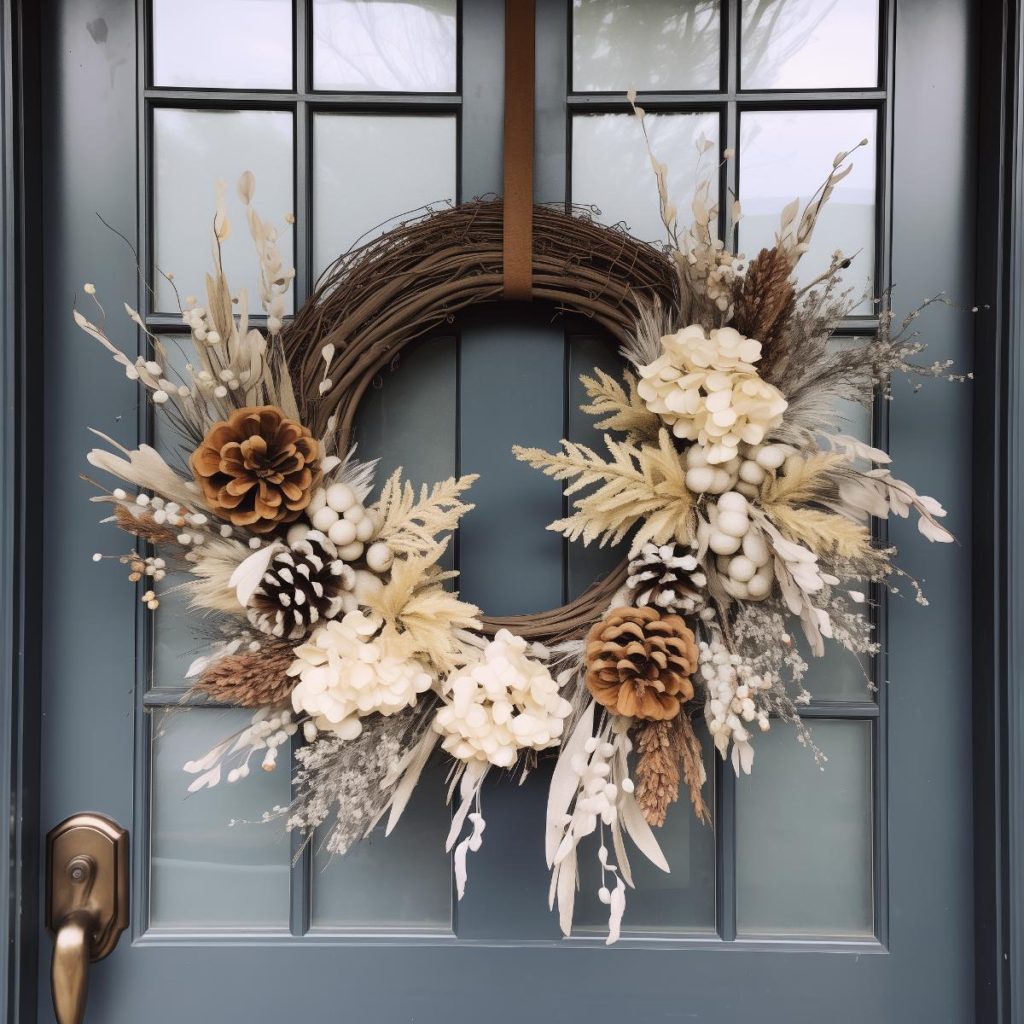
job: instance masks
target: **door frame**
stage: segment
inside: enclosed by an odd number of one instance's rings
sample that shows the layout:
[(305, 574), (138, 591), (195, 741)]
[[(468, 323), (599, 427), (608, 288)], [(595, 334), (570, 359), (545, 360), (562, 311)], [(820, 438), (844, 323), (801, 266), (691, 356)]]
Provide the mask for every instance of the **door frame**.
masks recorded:
[[(972, 614), (976, 669), (971, 705), (974, 746), (975, 958), (976, 1020), (1007, 1024), (1024, 1016), (1024, 712), (1024, 598), (1024, 96), (1024, 12), (1015, 0), (982, 3), (975, 45), (979, 58), (976, 271), (978, 301), (986, 303), (976, 320), (974, 420), (976, 463), (973, 551), (977, 567)], [(42, 291), (40, 173), (43, 157), (37, 120), (43, 96), (40, 26), (43, 0), (1, 0), (0, 41), (3, 63), (0, 79), (0, 390), (3, 396), (0, 432), (0, 810), (9, 825), (8, 841), (0, 846), (0, 893), (6, 942), (0, 946), (0, 1024), (36, 1020), (36, 964), (40, 937), (38, 820), (40, 635), (44, 601), (37, 582), (42, 541), (37, 499), (41, 477), (43, 355), (36, 330), (46, 298)], [(912, 124), (900, 129), (904, 139), (915, 129)]]

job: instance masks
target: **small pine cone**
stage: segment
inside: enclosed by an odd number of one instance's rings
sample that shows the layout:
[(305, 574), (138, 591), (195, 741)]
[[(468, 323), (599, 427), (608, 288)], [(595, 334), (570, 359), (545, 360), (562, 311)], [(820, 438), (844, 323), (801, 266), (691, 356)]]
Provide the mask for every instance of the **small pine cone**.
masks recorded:
[(743, 335), (759, 340), (762, 345), (762, 361), (758, 371), (765, 377), (776, 358), (779, 340), (793, 312), (795, 301), (795, 290), (792, 281), (792, 269), (788, 255), (778, 247), (764, 248), (750, 264), (744, 279), (736, 281), (734, 292), (734, 311), (732, 325)]
[(317, 531), (310, 531), (304, 538), (274, 556), (248, 603), (248, 617), (251, 624), (263, 633), (280, 638), (299, 639), (319, 622), (336, 617), (341, 611), (355, 608), (353, 591), (355, 580), (355, 571), (339, 558), (336, 546), (323, 534)]
[(661, 614), (653, 608), (620, 607), (612, 610), (589, 630), (585, 647), (586, 683), (596, 701), (614, 713), (629, 717), (659, 721), (674, 718), (680, 711), (681, 703), (693, 698), (694, 690), (690, 677), (698, 665), (698, 651), (694, 636), (680, 616)]
[(297, 519), (309, 503), (313, 491), (322, 478), (319, 443), (305, 426), (287, 417), (282, 410), (274, 406), (240, 408), (233, 412), (227, 420), (214, 423), (190, 460), (190, 466), (208, 507), (217, 516), (257, 534), (270, 533)]
[(665, 611), (679, 613), (695, 611), (704, 604), (703, 589), (707, 584), (707, 578), (700, 570), (696, 557), (681, 546), (673, 543), (659, 546), (649, 542), (643, 546), (639, 556), (629, 563), (627, 585), (634, 593), (635, 604), (640, 607), (651, 606)]
[(286, 673), (294, 658), (292, 647), (281, 643), (269, 642), (261, 645), (258, 651), (247, 651), (221, 658), (206, 668), (199, 677), (195, 690), (217, 701), (244, 707), (260, 707), (278, 703), (287, 698), (296, 681)]

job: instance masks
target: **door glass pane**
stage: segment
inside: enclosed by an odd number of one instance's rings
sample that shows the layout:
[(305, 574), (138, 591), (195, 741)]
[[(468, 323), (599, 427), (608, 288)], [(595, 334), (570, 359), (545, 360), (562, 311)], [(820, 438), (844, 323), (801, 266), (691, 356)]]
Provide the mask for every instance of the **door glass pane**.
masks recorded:
[(718, 0), (645, 0), (641, 2), (623, 2), (619, 0), (574, 0), (572, 23), (573, 41), (573, 90), (578, 91), (624, 91), (631, 88), (643, 91), (717, 90), (719, 82), (720, 48), (720, 6)]
[(451, 861), (443, 846), (451, 822), (446, 802), (446, 766), (438, 762), (423, 773), (411, 800), (394, 832), (385, 838), (383, 822), (369, 838), (354, 845), (344, 855), (334, 855), (314, 838), (312, 926), (316, 929), (370, 931), (388, 929), (451, 931)]
[[(381, 825), (371, 838), (338, 855), (326, 850), (322, 834), (314, 837), (312, 883), (312, 926), (329, 930), (451, 930), (451, 867), (444, 843), (451, 820), (446, 801), (446, 767), (439, 762), (427, 767), (395, 831), (386, 839)], [(442, 480), (457, 473), (457, 355), (455, 338), (431, 338), (403, 350), (388, 372), (382, 373), (378, 387), (370, 388), (360, 405), (356, 426), (359, 457), (379, 460), (373, 499), (388, 476), (401, 466), (403, 477), (417, 486)]]
[(811, 751), (796, 741), (792, 729), (776, 721), (769, 732), (758, 734), (753, 774), (737, 779), (737, 927), (739, 936), (870, 937), (873, 933), (873, 814), (870, 722), (810, 721), (813, 740), (829, 759), (820, 769)]
[(746, 89), (826, 89), (876, 86), (878, 79), (879, 11), (878, 0), (742, 0), (741, 40), (742, 87)]
[(455, 92), (457, 87), (457, 0), (315, 0), (313, 8), (313, 47), (314, 89), (338, 91)]
[[(739, 188), (742, 212), (739, 228), (740, 249), (749, 257), (755, 256), (761, 247), (773, 245), (781, 210), (798, 195), (804, 205), (822, 184), (838, 153), (849, 150), (864, 138), (869, 143), (852, 154), (853, 171), (839, 183), (817, 222), (810, 245), (797, 268), (797, 279), (806, 284), (828, 269), (832, 254), (838, 249), (855, 260), (843, 276), (845, 287), (854, 289), (852, 301), (870, 294), (874, 275), (876, 200), (876, 113), (870, 110), (806, 110), (790, 111), (743, 112), (740, 121)], [(860, 315), (871, 314), (872, 304), (863, 300), (854, 311)]]
[[(598, 219), (605, 224), (625, 223), (635, 237), (650, 241), (665, 241), (666, 234), (659, 215), (658, 192), (640, 127), (632, 114), (577, 115), (572, 122), (572, 201), (580, 205), (596, 207)], [(717, 184), (718, 142), (718, 119), (715, 113), (649, 115), (647, 124), (652, 146), (659, 160), (668, 165), (668, 185), (670, 197), (682, 211), (689, 209), (698, 173), (705, 178), (710, 172)], [(700, 157), (699, 142), (703, 136), (713, 145)]]
[(151, 32), (153, 85), (158, 86), (243, 89), (289, 89), (292, 84), (292, 0), (152, 0), (152, 21)]
[[(669, 808), (665, 825), (653, 831), (672, 870), (666, 873), (650, 863), (627, 839), (626, 848), (635, 887), (627, 891), (623, 935), (712, 932), (715, 928), (715, 838), (713, 825), (704, 826), (696, 819), (685, 786), (682, 782), (679, 800)], [(597, 840), (580, 846), (580, 885), (573, 925), (577, 932), (607, 929), (608, 907), (600, 902), (597, 895), (601, 882)], [(698, 716), (695, 725), (704, 745), (704, 762), (708, 777), (704, 787), (704, 798), (711, 810), (714, 806), (714, 751)], [(610, 838), (606, 834), (610, 862), (617, 862)]]
[[(826, 642), (824, 658), (814, 658), (804, 643), (801, 631), (797, 628), (794, 638), (809, 666), (804, 683), (815, 700), (876, 701), (875, 691), (871, 688), (873, 665), (871, 656), (859, 656), (851, 653), (836, 642)], [(868, 443), (872, 440), (871, 410), (856, 402), (838, 399), (833, 404), (837, 418), (837, 431)], [(865, 582), (848, 585), (841, 593), (853, 603), (852, 607), (868, 614), (872, 622), (876, 619), (868, 604), (859, 602), (851, 593), (870, 595), (870, 585)], [(830, 344), (838, 349), (866, 343), (862, 339), (848, 338), (835, 338)]]
[(324, 114), (315, 116), (313, 163), (313, 220), (314, 266), (318, 274), (359, 239), (365, 241), (394, 226), (401, 211), (413, 211), (428, 204), (441, 204), (456, 198), (456, 119), (450, 116), (356, 115)]
[[(252, 170), (256, 179), (256, 207), (263, 218), (283, 230), (285, 216), (294, 211), (292, 136), (293, 122), (291, 113), (254, 110), (216, 111), (158, 108), (153, 111), (153, 162), (154, 260), (159, 271), (173, 274), (173, 285), (159, 273), (153, 272), (156, 310), (175, 313), (190, 295), (205, 304), (204, 275), (211, 265), (211, 232), (216, 205), (215, 181), (224, 180), (232, 233), (222, 246), (223, 263), (233, 295), (247, 288), (251, 312), (260, 311), (257, 283), (258, 259), (246, 225), (244, 210), (235, 188), (243, 171)], [(281, 249), (287, 260), (293, 257), (291, 235), (282, 233)], [(288, 292), (289, 312), (292, 297)]]
[(290, 840), (283, 821), (261, 822), (262, 814), (277, 805), (287, 806), (290, 798), (289, 776), (285, 767), (265, 773), (254, 759), (249, 777), (190, 794), (186, 790), (193, 777), (182, 770), (185, 763), (201, 756), (219, 742), (251, 723), (251, 712), (175, 708), (154, 713), (151, 764), (150, 925), (186, 929), (288, 929)]

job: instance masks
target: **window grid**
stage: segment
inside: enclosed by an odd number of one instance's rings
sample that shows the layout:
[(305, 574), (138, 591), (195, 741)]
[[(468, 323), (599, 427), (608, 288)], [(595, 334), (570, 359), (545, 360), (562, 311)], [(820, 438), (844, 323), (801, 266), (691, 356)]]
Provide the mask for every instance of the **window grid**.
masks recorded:
[[(892, 128), (887, 86), (892, 80), (893, 3), (880, 3), (878, 86), (874, 88), (813, 90), (745, 90), (741, 88), (741, 0), (722, 0), (720, 87), (718, 91), (640, 91), (636, 102), (650, 113), (680, 114), (711, 111), (719, 114), (719, 149), (729, 149), (736, 155), (724, 163), (719, 178), (719, 237), (733, 240), (732, 203), (726, 198), (739, 195), (741, 166), (740, 121), (744, 111), (868, 109), (876, 112), (875, 221), (875, 248), (871, 279), (884, 287), (890, 278), (890, 199), (889, 176)], [(872, 845), (874, 853), (873, 888), (875, 936), (884, 946), (887, 938), (886, 769), (885, 607), (886, 595), (881, 585), (871, 585), (873, 619), (881, 653), (870, 660), (871, 679), (879, 681), (874, 700), (816, 700), (800, 714), (809, 721), (867, 721), (871, 722), (873, 802)], [(714, 781), (717, 877), (717, 930), (722, 941), (737, 941), (736, 870), (737, 823), (736, 776), (731, 766), (716, 756)], [(573, 14), (571, 1), (567, 4), (569, 53), (566, 89), (566, 175), (568, 199), (586, 202), (586, 196), (572, 197), (574, 118), (591, 114), (630, 114), (630, 102), (620, 93), (573, 91), (572, 77)], [(847, 336), (870, 336), (878, 327), (876, 314), (846, 318), (837, 333)], [(872, 442), (885, 448), (889, 437), (886, 403), (876, 402), (872, 420)], [(877, 540), (884, 541), (886, 531), (884, 521), (872, 524)]]
[[(149, 281), (155, 270), (155, 216), (153, 111), (160, 107), (203, 110), (259, 109), (290, 112), (293, 119), (293, 191), (295, 280), (293, 286), (295, 309), (311, 294), (314, 285), (313, 234), (313, 118), (319, 113), (379, 114), (449, 114), (456, 119), (456, 198), (461, 198), (461, 127), (462, 39), (461, 7), (456, 18), (456, 93), (408, 93), (324, 91), (313, 89), (312, 0), (293, 2), (293, 88), (289, 90), (215, 89), (160, 87), (153, 86), (150, 2), (138, 3), (140, 93), (138, 127), (144, 158), (139, 162), (138, 185), (140, 200), (139, 253)], [(149, 872), (152, 829), (151, 768), (153, 734), (148, 713), (164, 707), (205, 704), (205, 700), (186, 698), (184, 687), (153, 687), (155, 642), (152, 616), (139, 616), (139, 677), (149, 685), (140, 687), (141, 705), (136, 731), (140, 761), (136, 781), (137, 804), (144, 827), (138, 831), (145, 846), (135, 864), (136, 904), (136, 935), (149, 931)], [(309, 935), (312, 923), (313, 850), (293, 833), (289, 886), (289, 918), (286, 932), (296, 939)], [(138, 307), (150, 332), (166, 335), (184, 334), (188, 331), (178, 315), (156, 311), (154, 294), (142, 287)], [(151, 439), (154, 433), (153, 411), (145, 405), (140, 410), (139, 436)], [(266, 318), (250, 314), (250, 320), (258, 324)]]
[[(456, 93), (317, 92), (312, 86), (312, 0), (298, 0), (293, 6), (293, 90), (201, 89), (152, 86), (148, 1), (139, 3), (140, 76), (139, 131), (144, 157), (139, 163), (140, 247), (143, 268), (153, 269), (154, 194), (151, 187), (153, 147), (152, 110), (163, 105), (193, 109), (258, 109), (290, 111), (294, 120), (295, 305), (297, 309), (313, 289), (312, 203), (312, 119), (316, 113), (448, 113), (456, 117), (456, 197), (462, 195), (462, 4), (458, 8)], [(878, 115), (874, 281), (888, 281), (890, 204), (889, 173), (892, 127), (887, 83), (892, 82), (893, 3), (882, 3), (879, 51), (879, 87), (871, 89), (748, 91), (740, 89), (740, 0), (722, 0), (721, 90), (641, 93), (637, 102), (653, 113), (719, 112), (720, 146), (738, 152), (740, 118), (744, 110), (874, 109)], [(872, 723), (874, 802), (874, 896), (875, 936), (884, 947), (887, 935), (887, 891), (885, 805), (886, 698), (883, 684), (875, 701), (819, 701), (801, 711), (806, 720), (866, 720)], [(715, 780), (717, 939), (736, 942), (736, 779), (731, 767), (715, 757)], [(571, 201), (573, 117), (590, 113), (629, 113), (629, 105), (620, 94), (572, 92), (572, 0), (566, 0), (567, 67), (566, 100), (566, 198)], [(290, 932), (294, 938), (308, 935), (311, 922), (311, 854), (309, 848), (292, 864)], [(150, 294), (141, 288), (140, 307), (147, 327), (155, 333), (180, 334), (187, 330), (176, 315), (154, 312)], [(142, 714), (138, 734), (144, 754), (137, 788), (144, 821), (149, 816), (149, 716)], [(140, 614), (140, 679), (152, 680), (152, 619)], [(141, 704), (146, 709), (182, 704), (181, 688), (150, 688), (142, 694)], [(137, 935), (146, 931), (148, 898), (148, 849), (142, 857), (138, 892), (145, 894), (137, 903)], [(719, 185), (722, 197), (738, 192), (739, 159), (725, 162)], [(839, 328), (843, 335), (867, 335), (878, 325), (876, 317), (855, 317)], [(887, 410), (879, 402), (873, 417), (873, 441), (883, 447), (888, 439)], [(885, 648), (884, 594), (877, 586), (871, 594), (877, 608), (876, 637)], [(731, 202), (720, 202), (721, 237), (731, 236)], [(885, 680), (884, 654), (873, 659), (873, 678)], [(141, 413), (140, 436), (152, 437), (151, 413)], [(875, 524), (879, 539), (884, 539), (885, 524)]]

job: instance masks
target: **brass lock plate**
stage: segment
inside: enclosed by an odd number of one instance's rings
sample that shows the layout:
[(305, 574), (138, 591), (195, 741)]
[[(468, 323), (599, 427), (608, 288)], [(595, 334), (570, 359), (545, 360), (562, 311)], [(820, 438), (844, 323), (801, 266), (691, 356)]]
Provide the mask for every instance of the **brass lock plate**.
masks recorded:
[(54, 937), (62, 924), (75, 911), (88, 913), (92, 926), (89, 947), (91, 961), (101, 960), (112, 951), (129, 922), (129, 839), (127, 831), (102, 815), (86, 813), (72, 816), (51, 830), (48, 836), (48, 875), (46, 917), (47, 928)]

